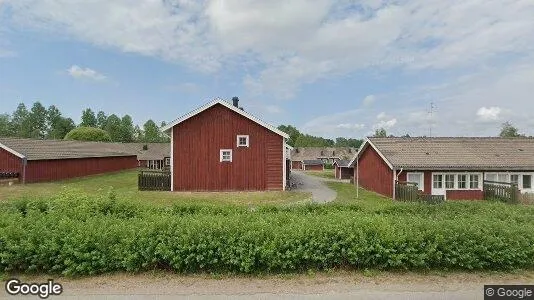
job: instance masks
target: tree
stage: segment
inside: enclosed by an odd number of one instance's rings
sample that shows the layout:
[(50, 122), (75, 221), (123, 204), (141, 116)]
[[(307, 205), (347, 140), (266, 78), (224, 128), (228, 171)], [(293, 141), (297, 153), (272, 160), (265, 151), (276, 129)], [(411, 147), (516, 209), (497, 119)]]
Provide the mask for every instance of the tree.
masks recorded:
[(335, 143), (336, 147), (349, 147), (348, 141), (347, 139), (342, 137), (338, 137), (337, 139), (336, 137), (336, 141)]
[(148, 120), (143, 126), (144, 131), (143, 138), (143, 142), (152, 143), (160, 142), (160, 131), (158, 127), (154, 121), (152, 120)]
[(378, 137), (382, 138), (387, 137), (387, 133), (385, 129), (384, 128), (380, 128), (375, 131), (374, 137)]
[(295, 127), (291, 125), (281, 125), (277, 127), (279, 128), (278, 129), (284, 132), (289, 135), (289, 139), (287, 140), (287, 144), (293, 147), (295, 146), (296, 141), (301, 134), (299, 130)]
[(59, 131), (59, 127), (61, 123), (62, 119), (61, 113), (57, 107), (53, 105), (48, 108), (47, 113), (47, 127), (46, 138), (51, 139), (62, 139), (68, 131), (64, 133)]
[(120, 137), (119, 141), (125, 143), (129, 143), (134, 141), (134, 127), (132, 119), (129, 115), (125, 115), (121, 120), (120, 135)]
[(47, 131), (47, 111), (45, 107), (39, 102), (35, 102), (32, 107), (30, 111), (27, 119), (29, 124), (28, 125), (30, 130), (29, 137), (42, 139), (45, 138)]
[(83, 127), (97, 127), (97, 120), (93, 111), (89, 108), (88, 108), (84, 110), (83, 109), (80, 126)]
[(518, 129), (511, 124), (511, 122), (506, 122), (502, 124), (501, 131), (499, 135), (501, 137), (505, 138), (516, 137), (520, 137), (525, 135), (519, 134)]
[(0, 137), (5, 137), (10, 136), (12, 135), (11, 130), (10, 116), (7, 114), (0, 114)]
[(111, 142), (111, 138), (109, 134), (105, 131), (101, 129), (92, 127), (77, 127), (66, 134), (64, 139), (67, 140), (90, 141)]
[(28, 118), (29, 117), (29, 113), (24, 103), (20, 103), (15, 111), (12, 115), (10, 126), (10, 131), (12, 136), (19, 137), (30, 137), (31, 130)]
[(122, 124), (121, 120), (117, 115), (113, 114), (107, 118), (105, 129), (105, 130), (110, 136), (112, 141), (117, 142), (121, 141), (121, 128)]
[(137, 141), (142, 141), (143, 139), (143, 132), (137, 124), (134, 128), (134, 140)]
[(107, 117), (105, 113), (103, 111), (99, 111), (97, 114), (96, 119), (96, 124), (98, 128), (103, 129), (106, 127)]

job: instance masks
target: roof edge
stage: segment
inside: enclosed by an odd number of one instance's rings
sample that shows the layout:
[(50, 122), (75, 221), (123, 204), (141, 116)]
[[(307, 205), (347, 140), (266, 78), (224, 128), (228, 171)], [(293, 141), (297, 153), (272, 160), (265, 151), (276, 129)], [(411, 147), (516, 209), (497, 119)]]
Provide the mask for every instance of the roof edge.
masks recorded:
[(23, 159), (27, 157), (22, 154), (12, 149), (1, 143), (0, 144), (0, 148), (1, 148), (20, 158)]
[(212, 107), (217, 104), (220, 104), (233, 111), (239, 114), (269, 130), (287, 139), (289, 138), (289, 135), (284, 132), (265, 122), (245, 111), (235, 107), (226, 101), (220, 98), (215, 98), (215, 99), (200, 107), (176, 119), (159, 130), (165, 132), (169, 130), (173, 127), (194, 116)]

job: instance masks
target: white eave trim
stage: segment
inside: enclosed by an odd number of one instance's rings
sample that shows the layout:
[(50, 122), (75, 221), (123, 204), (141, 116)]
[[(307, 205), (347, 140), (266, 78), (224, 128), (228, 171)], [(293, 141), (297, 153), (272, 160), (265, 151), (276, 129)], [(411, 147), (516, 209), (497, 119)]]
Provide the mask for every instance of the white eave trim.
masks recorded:
[(350, 161), (349, 166), (353, 166), (356, 159), (358, 159), (361, 154), (365, 149), (367, 145), (370, 145), (383, 160), (388, 166), (392, 171), (394, 169), (392, 165), (387, 159), (378, 149), (370, 140), (369, 138), (366, 138), (365, 142), (360, 146), (360, 148), (354, 158)]
[(26, 157), (22, 154), (12, 149), (1, 143), (0, 144), (0, 148), (1, 148), (20, 158), (24, 158)]
[(161, 128), (161, 131), (167, 131), (171, 129), (171, 128), (192, 117), (212, 107), (217, 104), (220, 104), (233, 111), (262, 126), (283, 137), (288, 139), (289, 135), (281, 131), (275, 127), (271, 125), (266, 123), (247, 112), (240, 109), (234, 106), (228, 102), (219, 98), (217, 98), (212, 101), (185, 115), (173, 121), (167, 125)]

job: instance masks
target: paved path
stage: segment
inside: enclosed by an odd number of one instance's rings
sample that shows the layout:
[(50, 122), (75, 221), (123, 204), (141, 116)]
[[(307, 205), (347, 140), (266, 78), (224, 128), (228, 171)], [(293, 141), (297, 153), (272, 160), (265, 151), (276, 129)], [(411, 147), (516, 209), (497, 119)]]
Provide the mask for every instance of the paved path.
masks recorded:
[(291, 171), (292, 183), (297, 183), (296, 187), (291, 189), (294, 191), (311, 192), (313, 196), (312, 197), (313, 202), (318, 203), (326, 203), (335, 200), (337, 196), (337, 192), (331, 189), (325, 184), (323, 179), (315, 176), (308, 175), (302, 172), (298, 171)]
[[(292, 277), (273, 277), (259, 278), (243, 276), (216, 279), (200, 275), (183, 276), (172, 274), (141, 274), (137, 275), (117, 274), (75, 279), (63, 278), (56, 278), (54, 282), (62, 284), (65, 293), (59, 296), (51, 296), (49, 300), (90, 300), (105, 299), (109, 300), (192, 299), (311, 299), (421, 299), (483, 299), (483, 284), (532, 284), (534, 277), (534, 273), (530, 272), (515, 274), (456, 273), (436, 275), (402, 274), (385, 272), (371, 277), (365, 277), (358, 273), (303, 275), (296, 275)], [(0, 290), (0, 299), (39, 299), (34, 296), (7, 296), (3, 286)], [(49, 276), (31, 277), (22, 276), (22, 282), (46, 282)]]

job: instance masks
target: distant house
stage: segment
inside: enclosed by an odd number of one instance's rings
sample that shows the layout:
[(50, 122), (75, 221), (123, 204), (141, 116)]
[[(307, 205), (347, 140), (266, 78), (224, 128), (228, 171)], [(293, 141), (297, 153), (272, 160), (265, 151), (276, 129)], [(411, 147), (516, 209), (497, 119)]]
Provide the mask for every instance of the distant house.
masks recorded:
[(122, 144), (124, 151), (137, 155), (138, 163), (138, 167), (151, 169), (154, 170), (162, 170), (170, 168), (170, 155), (171, 147), (170, 143), (129, 143), (127, 144)]
[(287, 183), (289, 162), (286, 142), (287, 134), (253, 116), (238, 106), (240, 100), (234, 97), (232, 104), (220, 99), (216, 99), (177, 119), (163, 128), (171, 137), (170, 167), (171, 171), (171, 191), (244, 191), (267, 190), (285, 190)]
[(347, 159), (350, 160), (356, 153), (358, 149), (346, 147), (296, 147), (291, 151), (292, 169), (299, 170), (303, 170), (304, 168), (303, 161), (320, 160), (324, 166), (324, 164), (333, 164), (337, 160), (343, 160)]
[(365, 188), (390, 197), (395, 197), (395, 181), (416, 183), (418, 187), (424, 194), (433, 195), (442, 195), (447, 199), (483, 199), (483, 181), (487, 180), (517, 184), (522, 193), (533, 193), (534, 161), (534, 138), (461, 138), (368, 138), (350, 164), (355, 167), (354, 175), (356, 183)]
[(324, 169), (324, 164), (322, 160), (303, 160), (302, 162), (303, 170), (308, 171), (323, 171)]
[(137, 168), (137, 156), (115, 143), (87, 142), (55, 140), (44, 140), (9, 138), (0, 138), (0, 177), (4, 174), (9, 174), (24, 183), (51, 181), (130, 169)]
[(350, 179), (353, 175), (354, 177), (354, 167), (350, 166), (350, 160), (337, 160), (334, 162), (335, 174), (335, 178), (338, 179)]

